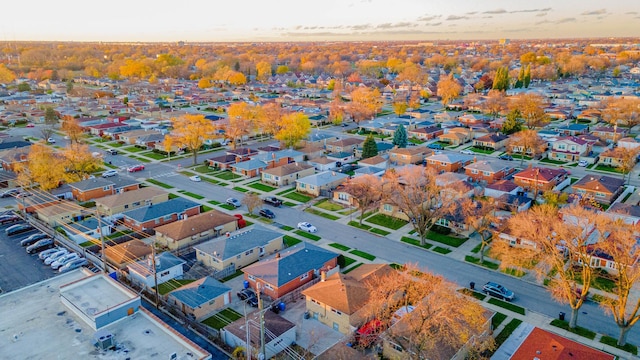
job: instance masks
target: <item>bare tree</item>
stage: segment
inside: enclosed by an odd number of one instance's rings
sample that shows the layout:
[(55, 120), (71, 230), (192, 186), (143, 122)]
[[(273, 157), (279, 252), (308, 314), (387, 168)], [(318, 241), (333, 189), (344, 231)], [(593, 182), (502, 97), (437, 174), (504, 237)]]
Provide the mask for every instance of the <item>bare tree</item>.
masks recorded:
[(520, 154), (521, 166), (523, 165), (524, 157), (526, 154), (533, 158), (545, 151), (547, 144), (543, 139), (539, 137), (536, 130), (526, 129), (528, 130), (523, 130), (511, 135), (508, 141), (507, 147), (508, 151), (512, 153), (516, 152)]
[(639, 124), (640, 124), (640, 99), (630, 98), (623, 98), (619, 99), (612, 99), (604, 101), (599, 105), (602, 109), (601, 114), (603, 120), (613, 125), (625, 125), (631, 128)]
[(495, 215), (496, 207), (495, 200), (489, 196), (484, 198), (476, 198), (478, 199), (464, 198), (459, 204), (459, 208), (465, 224), (472, 230), (478, 234), (480, 238), (480, 248), (479, 252), (480, 258), (480, 262), (484, 263), (484, 254), (491, 238), (493, 227), (497, 220)]
[(496, 90), (490, 90), (483, 104), (483, 108), (487, 113), (491, 114), (494, 119), (502, 112), (507, 109), (507, 101), (503, 91)]
[(384, 180), (384, 186), (389, 186), (385, 189), (383, 201), (395, 207), (398, 212), (405, 215), (419, 235), (421, 245), (425, 244), (426, 236), (436, 221), (452, 211), (455, 202), (459, 197), (460, 191), (455, 186), (444, 188), (436, 184), (436, 174), (433, 169), (417, 166), (410, 166), (385, 173)]
[(246, 205), (249, 213), (252, 214), (255, 209), (262, 205), (263, 201), (262, 200), (258, 194), (254, 192), (250, 192), (246, 194), (242, 200), (242, 203)]
[(537, 94), (531, 93), (521, 95), (512, 103), (512, 107), (519, 110), (525, 122), (525, 124), (530, 130), (544, 125), (549, 122), (549, 116), (544, 112), (545, 102), (543, 97)]
[(377, 176), (369, 174), (364, 174), (364, 175), (356, 177), (348, 181), (345, 185), (345, 190), (343, 190), (352, 196), (361, 212), (359, 223), (362, 224), (365, 212), (377, 206), (381, 198), (382, 192), (382, 180)]

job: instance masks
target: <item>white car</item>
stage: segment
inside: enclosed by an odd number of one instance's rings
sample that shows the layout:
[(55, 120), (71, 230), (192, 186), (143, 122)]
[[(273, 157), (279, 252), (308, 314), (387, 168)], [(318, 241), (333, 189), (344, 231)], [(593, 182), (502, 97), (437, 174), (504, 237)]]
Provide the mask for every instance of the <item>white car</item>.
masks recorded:
[(51, 248), (53, 249), (48, 249), (43, 251), (38, 254), (38, 258), (41, 260), (43, 260), (57, 252), (60, 251), (60, 248)]
[(307, 222), (300, 222), (297, 224), (297, 228), (304, 231), (311, 233), (313, 233), (317, 232), (317, 228), (311, 224)]
[(49, 265), (62, 256), (68, 254), (68, 250), (66, 249), (61, 249), (61, 250), (49, 256), (44, 259), (44, 263), (45, 265)]
[(71, 270), (79, 268), (79, 267), (88, 265), (88, 261), (84, 258), (79, 258), (68, 262), (62, 266), (58, 269), (59, 273), (63, 273)]
[(586, 160), (581, 160), (578, 162), (578, 166), (585, 167), (589, 164), (588, 163)]
[(190, 180), (196, 182), (201, 182), (201, 180), (200, 176), (196, 175), (189, 177)]
[(471, 155), (476, 154), (471, 150), (466, 149), (459, 151), (463, 154)]
[(70, 253), (59, 258), (53, 262), (51, 264), (52, 269), (56, 270), (58, 269), (65, 264), (70, 261), (80, 258), (78, 254), (74, 252), (75, 253)]
[(108, 170), (104, 172), (103, 171), (102, 177), (105, 178), (106, 178), (118, 175), (118, 171), (114, 169), (110, 169), (112, 170)]
[(238, 208), (242, 206), (242, 204), (238, 199), (232, 198), (228, 198), (226, 201), (226, 203), (236, 208)]
[(53, 144), (51, 143), (56, 143), (55, 139), (51, 137), (47, 139), (47, 142)]

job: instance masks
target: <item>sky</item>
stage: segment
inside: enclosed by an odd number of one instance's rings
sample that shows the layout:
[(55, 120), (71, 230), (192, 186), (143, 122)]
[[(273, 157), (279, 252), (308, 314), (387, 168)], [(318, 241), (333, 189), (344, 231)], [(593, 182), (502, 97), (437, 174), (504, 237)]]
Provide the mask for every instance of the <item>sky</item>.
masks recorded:
[(640, 37), (640, 0), (536, 0), (322, 0), (318, 1), (298, 0), (182, 0), (112, 0), (108, 1), (60, 0), (10, 0), (3, 4), (0, 25), (0, 41), (71, 41), (150, 42), (178, 41), (195, 42), (331, 41), (444, 40), (483, 40), (506, 38), (510, 39)]

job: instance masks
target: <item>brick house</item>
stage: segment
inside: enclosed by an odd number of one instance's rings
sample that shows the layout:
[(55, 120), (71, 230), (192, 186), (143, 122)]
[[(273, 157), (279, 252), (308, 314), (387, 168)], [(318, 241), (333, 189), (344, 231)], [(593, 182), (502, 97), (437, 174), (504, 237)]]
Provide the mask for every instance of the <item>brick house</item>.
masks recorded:
[(591, 134), (597, 137), (602, 141), (609, 143), (614, 143), (618, 140), (626, 137), (628, 133), (628, 129), (620, 127), (604, 126), (606, 127), (597, 127), (592, 129)]
[(194, 202), (180, 197), (157, 204), (150, 205), (127, 211), (123, 213), (124, 217), (124, 225), (135, 231), (142, 231), (150, 229), (182, 219), (189, 216), (193, 216), (200, 213), (200, 204)]
[(337, 152), (344, 152), (353, 154), (355, 149), (365, 141), (360, 138), (345, 138), (340, 140), (330, 141), (326, 142), (326, 150), (328, 153)]
[(237, 156), (235, 155), (229, 154), (226, 154), (219, 156), (208, 159), (207, 158), (208, 166), (224, 170), (229, 169), (231, 165), (235, 164)]
[(581, 158), (579, 157), (588, 155), (591, 150), (591, 143), (585, 140), (580, 139), (576, 137), (563, 137), (551, 143), (551, 148), (548, 154), (549, 159), (568, 162), (577, 161)]
[(155, 243), (160, 246), (173, 250), (182, 249), (218, 236), (238, 230), (238, 218), (229, 214), (215, 210), (211, 210), (207, 212), (188, 217), (182, 220), (159, 226), (155, 228)]
[(457, 172), (463, 169), (467, 165), (473, 162), (473, 158), (474, 157), (460, 154), (442, 153), (444, 154), (440, 154), (432, 155), (426, 158), (426, 167), (435, 169), (438, 172)]
[(611, 204), (623, 190), (624, 181), (621, 179), (603, 175), (587, 175), (572, 185), (573, 192), (579, 196), (594, 198), (598, 203), (607, 204)]
[(30, 146), (23, 147), (1, 150), (0, 151), (0, 162), (4, 171), (16, 171), (17, 164), (26, 163), (28, 159), (28, 157), (30, 150)]
[(244, 268), (244, 278), (254, 290), (258, 291), (258, 287), (262, 293), (274, 299), (279, 298), (320, 276), (322, 271), (328, 274), (340, 272), (337, 262), (338, 254), (321, 248), (306, 242), (302, 242)]
[(230, 303), (232, 298), (231, 292), (231, 288), (208, 275), (202, 278), (171, 291), (167, 296), (167, 302), (182, 311), (185, 315), (189, 316), (197, 321), (207, 318), (212, 314)]
[(256, 150), (249, 148), (238, 148), (231, 150), (227, 150), (226, 153), (228, 155), (232, 155), (240, 159), (236, 161), (244, 161), (248, 160), (259, 153), (258, 150)]
[(513, 179), (514, 183), (526, 190), (532, 190), (536, 189), (539, 191), (546, 191), (551, 190), (567, 179), (568, 173), (565, 169), (557, 168), (535, 167), (529, 167), (513, 175)]
[(283, 234), (269, 230), (261, 226), (255, 225), (253, 227), (232, 233), (227, 234), (221, 237), (212, 239), (200, 244), (193, 246), (196, 253), (196, 259), (215, 271), (221, 271), (232, 266), (235, 269), (239, 269), (257, 261), (260, 257), (276, 253), (284, 249)]
[(333, 171), (325, 171), (296, 180), (296, 191), (314, 196), (327, 196), (327, 193), (331, 191), (344, 182), (349, 178), (349, 175)]
[(129, 263), (143, 259), (151, 255), (153, 251), (151, 246), (138, 239), (133, 239), (123, 243), (105, 247), (104, 253), (107, 262), (119, 269), (124, 269)]
[(123, 193), (129, 191), (138, 190), (140, 186), (140, 182), (128, 177), (121, 177), (117, 176), (110, 178), (100, 178), (88, 179), (69, 184), (74, 198), (78, 201), (83, 202), (111, 195)]
[(473, 140), (473, 146), (484, 149), (500, 150), (500, 149), (504, 148), (509, 138), (508, 136), (500, 133), (493, 133), (484, 135)]
[(107, 196), (95, 199), (96, 207), (100, 214), (110, 216), (117, 214), (143, 206), (147, 206), (151, 204), (157, 204), (169, 200), (167, 191), (154, 187), (147, 187), (129, 191), (125, 193), (121, 193)]
[(507, 176), (516, 170), (497, 162), (489, 161), (476, 161), (464, 167), (466, 175), (475, 182), (482, 182), (488, 184), (490, 184)]
[(252, 178), (260, 175), (263, 170), (266, 170), (268, 165), (263, 162), (263, 161), (255, 159), (251, 159), (244, 161), (239, 161), (239, 157), (235, 159), (238, 160), (234, 163), (229, 165), (230, 170), (235, 174), (247, 177), (248, 178)]
[(261, 176), (262, 183), (278, 186), (286, 186), (294, 183), (297, 179), (312, 175), (316, 172), (314, 166), (304, 163), (295, 162), (262, 171)]
[(415, 147), (401, 148), (395, 148), (389, 151), (389, 161), (394, 164), (401, 164), (405, 165), (422, 163), (426, 157), (432, 154), (433, 152), (432, 150), (425, 147), (419, 147)]
[(425, 141), (429, 140), (433, 140), (439, 136), (444, 134), (444, 130), (436, 126), (426, 126), (428, 127), (423, 127), (408, 131), (407, 133), (410, 138), (414, 138)]
[[(600, 154), (599, 159), (599, 163), (605, 165), (613, 167), (618, 167), (625, 163), (626, 157), (631, 155), (630, 150), (619, 147), (614, 147), (616, 148), (606, 150)], [(637, 157), (633, 156), (632, 160), (635, 165)]]
[(444, 134), (438, 136), (438, 140), (442, 142), (450, 144), (454, 146), (460, 145), (471, 141), (473, 137), (472, 132), (470, 129), (463, 127), (452, 128), (447, 130)]

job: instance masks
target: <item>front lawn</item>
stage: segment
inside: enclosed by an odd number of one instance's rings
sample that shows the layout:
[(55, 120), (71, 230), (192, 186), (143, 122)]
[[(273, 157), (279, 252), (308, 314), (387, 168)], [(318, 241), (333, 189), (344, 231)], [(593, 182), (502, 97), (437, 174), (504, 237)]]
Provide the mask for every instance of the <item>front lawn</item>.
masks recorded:
[(159, 186), (166, 189), (170, 189), (174, 188), (173, 186), (163, 183), (154, 179), (147, 179), (147, 183), (148, 182), (155, 185)]
[(301, 236), (305, 237), (314, 241), (317, 241), (321, 239), (321, 237), (301, 230), (296, 230), (293, 232)]
[(324, 212), (311, 208), (307, 208), (306, 210), (305, 208), (305, 212), (311, 213), (331, 220), (336, 220), (340, 218), (340, 217), (334, 215), (328, 214)]
[(510, 336), (515, 330), (522, 322), (522, 320), (516, 319), (512, 319), (495, 338), (495, 347), (496, 349), (500, 347)]
[(554, 159), (544, 158), (540, 160), (539, 161), (539, 162), (546, 163), (561, 165), (566, 164), (568, 163), (566, 161), (552, 160)]
[(204, 324), (218, 330), (222, 328), (236, 320), (241, 319), (242, 315), (236, 311), (230, 308), (226, 308), (204, 320), (201, 322)]
[(329, 246), (330, 246), (343, 251), (347, 251), (351, 249), (350, 247), (337, 243), (330, 243)]
[(227, 170), (217, 174), (213, 175), (215, 177), (224, 180), (233, 180), (237, 179), (242, 178), (242, 176), (235, 174), (230, 171)]
[(292, 200), (300, 202), (305, 203), (311, 200), (312, 198), (309, 196), (301, 194), (297, 192), (290, 192), (292, 193), (287, 193), (284, 197)]
[(257, 182), (248, 185), (246, 186), (265, 192), (270, 192), (276, 190), (276, 188)]
[(492, 262), (485, 260), (484, 260), (482, 264), (480, 264), (480, 259), (472, 256), (467, 255), (466, 257), (465, 255), (465, 261), (468, 262), (475, 264), (481, 265), (481, 266), (486, 267), (493, 270), (497, 270), (499, 268), (499, 264), (496, 264)]
[(368, 230), (372, 227), (371, 226), (364, 224), (360, 225), (359, 222), (355, 221), (351, 221), (347, 224), (350, 226), (351, 226), (364, 230)]
[(363, 258), (371, 261), (375, 260), (376, 257), (375, 256), (359, 250), (352, 250), (348, 252), (350, 253)]
[(144, 151), (146, 151), (146, 149), (141, 148), (134, 146), (128, 146), (130, 147), (122, 148), (123, 151), (126, 151), (132, 153), (136, 153)]
[(588, 329), (578, 326), (575, 327), (577, 328), (572, 329), (569, 327), (569, 323), (566, 321), (561, 320), (557, 319), (555, 319), (551, 321), (551, 325), (568, 331), (587, 338), (590, 339), (594, 339), (596, 334), (596, 333)]
[(369, 231), (376, 234), (383, 236), (389, 235), (391, 232), (384, 230), (372, 227)]
[(176, 279), (172, 279), (170, 280), (158, 285), (158, 292), (160, 295), (164, 295), (171, 291), (181, 287), (194, 281), (196, 280), (187, 280), (183, 279), (181, 280)]
[(593, 169), (597, 170), (615, 173), (620, 174), (622, 174), (622, 172), (619, 168), (615, 167), (608, 166), (606, 165), (601, 165), (599, 164)]
[(377, 214), (365, 219), (367, 222), (382, 226), (388, 228), (395, 230), (399, 229), (408, 223), (407, 221), (400, 219), (395, 218), (384, 214)]
[(337, 259), (337, 262), (340, 267), (341, 268), (345, 268), (356, 262), (356, 260), (352, 258), (343, 255), (339, 255)]
[(429, 231), (427, 235), (427, 239), (441, 243), (449, 246), (456, 247), (456, 248), (465, 243), (469, 238), (461, 238), (437, 233), (433, 231)]
[(443, 247), (436, 246), (433, 250), (433, 251), (441, 254), (445, 254), (445, 255), (451, 252), (451, 250), (446, 248), (441, 248)]
[(494, 298), (489, 298), (488, 303), (498, 306), (516, 313), (523, 315), (525, 315), (525, 308), (519, 306), (511, 303)]
[(427, 249), (431, 248), (432, 246), (431, 244), (427, 243), (424, 244), (426, 245), (421, 245), (419, 240), (403, 236), (401, 239), (401, 241), (407, 243), (417, 246)]
[(600, 340), (601, 343), (609, 345), (630, 353), (634, 355), (637, 355), (637, 346), (628, 343), (623, 346), (618, 346), (617, 343), (617, 339), (604, 335), (603, 335)]
[(329, 201), (329, 199), (324, 199), (314, 204), (313, 206), (318, 207), (325, 210), (332, 211), (337, 211), (342, 210), (345, 208), (343, 206)]
[(299, 239), (288, 235), (284, 235), (283, 237), (284, 245), (285, 243), (286, 247), (291, 247), (303, 241)]
[(200, 200), (205, 198), (204, 196), (200, 195), (184, 190), (178, 190), (178, 192), (196, 199)]

